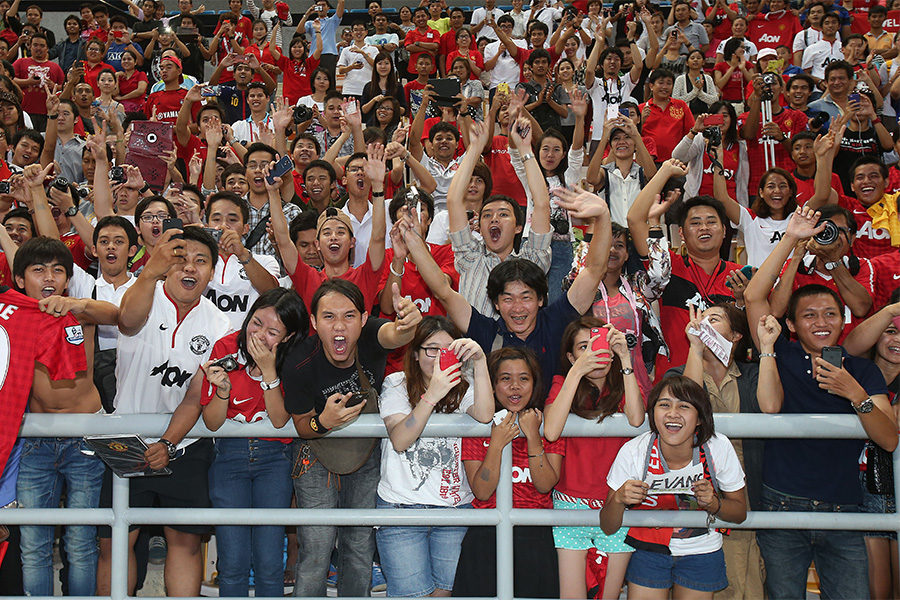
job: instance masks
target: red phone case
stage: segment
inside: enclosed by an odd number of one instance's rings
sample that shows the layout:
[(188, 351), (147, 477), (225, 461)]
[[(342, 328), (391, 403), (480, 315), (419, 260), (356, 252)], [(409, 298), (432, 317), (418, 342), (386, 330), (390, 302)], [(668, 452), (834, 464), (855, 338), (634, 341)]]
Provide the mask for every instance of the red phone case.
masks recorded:
[(591, 338), (601, 335), (599, 339), (594, 340), (592, 344), (592, 351), (605, 350), (609, 350), (608, 341), (605, 335), (605, 330), (600, 328), (591, 328)]
[(460, 362), (455, 353), (450, 350), (446, 348), (441, 348), (439, 352), (439, 367), (442, 371), (455, 364)]

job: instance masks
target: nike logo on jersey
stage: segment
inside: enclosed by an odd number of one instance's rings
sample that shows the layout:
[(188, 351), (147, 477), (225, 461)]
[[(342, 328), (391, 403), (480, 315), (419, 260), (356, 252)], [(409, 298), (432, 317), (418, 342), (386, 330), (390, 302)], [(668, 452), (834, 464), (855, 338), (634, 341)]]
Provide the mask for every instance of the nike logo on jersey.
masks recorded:
[(245, 403), (253, 399), (251, 398), (246, 398), (242, 400), (238, 400), (236, 399), (234, 400), (234, 404), (237, 405)]
[(160, 330), (163, 331), (167, 330), (168, 329), (164, 324), (160, 324), (159, 327)]
[(900, 280), (900, 275), (896, 274), (895, 274), (891, 277), (895, 280)]

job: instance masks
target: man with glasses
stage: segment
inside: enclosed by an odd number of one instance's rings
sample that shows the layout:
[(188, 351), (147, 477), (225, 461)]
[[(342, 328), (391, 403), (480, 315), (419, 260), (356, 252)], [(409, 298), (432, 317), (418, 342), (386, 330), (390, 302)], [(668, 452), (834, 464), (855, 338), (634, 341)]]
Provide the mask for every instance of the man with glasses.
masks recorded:
[[(249, 228), (242, 240), (244, 247), (254, 254), (274, 256), (278, 257), (278, 251), (265, 231), (270, 218), (269, 194), (267, 188), (265, 174), (270, 162), (275, 161), (279, 158), (275, 149), (261, 142), (257, 142), (248, 146), (244, 159), (249, 190), (247, 198), (249, 205), (250, 215), (247, 221)], [(280, 210), (289, 223), (300, 213), (300, 208), (292, 203), (284, 203)], [(293, 182), (286, 177), (281, 191), (289, 197), (293, 196)]]

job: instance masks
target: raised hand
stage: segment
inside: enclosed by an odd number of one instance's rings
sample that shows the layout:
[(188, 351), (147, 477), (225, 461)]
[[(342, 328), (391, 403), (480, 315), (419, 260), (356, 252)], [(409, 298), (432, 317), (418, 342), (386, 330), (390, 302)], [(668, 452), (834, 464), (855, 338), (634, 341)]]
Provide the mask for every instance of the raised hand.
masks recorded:
[(582, 92), (576, 87), (569, 93), (572, 111), (576, 116), (585, 117), (588, 109), (587, 94)]
[(782, 328), (778, 320), (773, 315), (763, 315), (759, 320), (757, 327), (757, 334), (759, 342), (761, 348), (773, 348), (782, 330)]
[(396, 317), (395, 326), (396, 332), (401, 333), (410, 330), (414, 330), (422, 319), (422, 315), (415, 304), (411, 300), (400, 295), (399, 285), (396, 282), (392, 284), (392, 303)]
[(786, 230), (785, 235), (797, 239), (803, 239), (810, 238), (825, 229), (825, 223), (817, 225), (821, 216), (819, 212), (807, 207), (798, 207), (791, 217)]
[(364, 167), (364, 171), (367, 177), (372, 184), (378, 183), (383, 185), (386, 171), (385, 150), (384, 146), (378, 142), (374, 144), (368, 144), (367, 149), (367, 160)]
[(573, 191), (568, 188), (558, 187), (552, 189), (551, 193), (557, 197), (557, 204), (568, 211), (570, 215), (582, 219), (594, 218), (602, 216), (609, 216), (609, 207), (605, 200), (593, 193), (585, 190), (576, 185)]

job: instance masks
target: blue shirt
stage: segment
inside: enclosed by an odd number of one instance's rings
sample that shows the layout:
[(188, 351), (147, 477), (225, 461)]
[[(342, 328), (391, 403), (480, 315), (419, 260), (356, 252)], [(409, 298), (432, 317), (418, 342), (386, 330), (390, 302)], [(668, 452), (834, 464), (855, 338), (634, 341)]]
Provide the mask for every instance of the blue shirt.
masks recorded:
[[(336, 13), (331, 16), (324, 19), (320, 19), (321, 29), (321, 35), (323, 42), (323, 49), (322, 54), (338, 55), (336, 43), (337, 33), (337, 29), (340, 23), (340, 19)], [(305, 30), (311, 41), (309, 52), (310, 56), (315, 53), (317, 46), (317, 42), (312, 19), (305, 24)]]
[[(108, 47), (105, 61), (113, 67), (117, 72), (122, 70), (121, 62), (122, 52), (131, 44), (115, 43), (110, 43)], [(134, 42), (135, 49), (137, 49), (141, 56), (143, 56), (143, 48), (138, 43)]]
[(553, 376), (558, 372), (562, 337), (564, 331), (568, 324), (581, 315), (570, 303), (567, 294), (563, 294), (547, 307), (538, 311), (534, 330), (523, 340), (509, 330), (502, 318), (486, 317), (473, 308), (466, 336), (479, 343), (486, 354), (490, 353), (497, 337), (501, 338), (503, 347), (512, 346), (529, 348), (535, 351), (542, 373), (544, 398), (546, 398)]
[[(768, 487), (785, 494), (832, 503), (857, 504), (862, 502), (862, 492), (859, 482), (858, 460), (865, 440), (857, 439), (802, 439), (766, 439), (763, 467), (763, 481)], [(814, 378), (810, 356), (799, 343), (780, 336), (775, 345), (776, 359), (782, 386), (785, 391), (781, 414), (856, 414), (849, 400), (821, 389)], [(872, 361), (850, 355), (843, 350), (844, 367), (870, 395), (888, 394), (888, 390), (881, 372)], [(809, 427), (814, 427), (814, 421), (809, 421)]]

